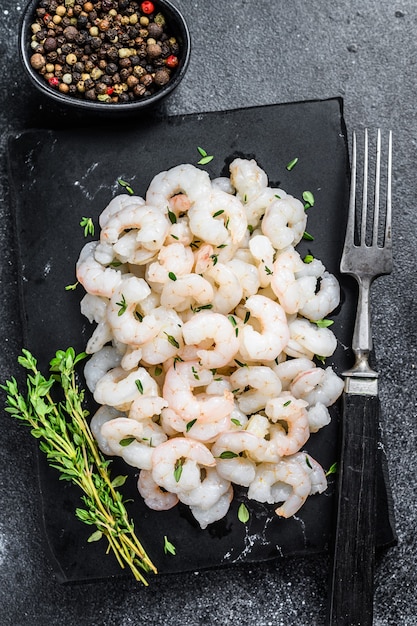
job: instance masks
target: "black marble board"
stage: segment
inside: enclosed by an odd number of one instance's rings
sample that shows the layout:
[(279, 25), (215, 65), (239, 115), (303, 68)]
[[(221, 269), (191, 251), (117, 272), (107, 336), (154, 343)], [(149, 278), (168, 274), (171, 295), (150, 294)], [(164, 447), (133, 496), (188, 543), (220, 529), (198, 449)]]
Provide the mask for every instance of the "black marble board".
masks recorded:
[[(56, 350), (72, 345), (77, 351), (82, 351), (93, 329), (78, 310), (84, 290), (66, 291), (65, 286), (75, 282), (75, 263), (86, 240), (79, 223), (82, 216), (92, 216), (97, 228), (97, 217), (112, 198), (123, 191), (116, 181), (120, 178), (128, 181), (137, 195), (143, 195), (154, 174), (183, 162), (196, 164), (200, 157), (196, 146), (202, 146), (214, 159), (205, 166), (211, 177), (228, 174), (228, 165), (234, 157), (255, 158), (268, 174), (271, 185), (281, 187), (298, 198), (304, 190), (313, 191), (316, 201), (309, 213), (307, 229), (315, 241), (300, 243), (300, 252), (310, 251), (338, 276), (340, 254), (345, 231), (349, 165), (342, 99), (330, 99), (170, 117), (149, 114), (137, 119), (97, 128), (66, 128), (60, 131), (31, 129), (9, 139), (9, 168), (15, 208), (16, 234), (20, 256), (20, 283), (22, 315), (25, 332), (25, 346), (33, 352), (44, 370)], [(123, 492), (127, 498), (134, 498), (129, 508), (145, 548), (161, 573), (171, 573), (320, 552), (328, 549), (334, 523), (335, 477), (330, 477), (328, 490), (323, 495), (310, 497), (296, 517), (286, 520), (276, 517), (271, 506), (246, 501), (244, 489), (238, 489), (227, 517), (202, 531), (185, 507), (180, 505), (165, 513), (151, 511), (144, 506), (136, 490), (137, 472), (115, 458), (113, 472), (130, 475)], [(105, 555), (105, 543), (86, 544), (92, 529), (75, 519), (74, 510), (80, 503), (78, 489), (58, 480), (57, 474), (39, 454), (39, 484), (46, 542), (57, 577), (62, 582), (100, 579), (121, 574), (114, 557)], [(339, 348), (328, 362), (339, 373), (351, 363), (350, 346), (356, 291), (352, 282), (342, 277), (342, 306), (332, 315)], [(332, 424), (310, 437), (305, 449), (327, 469), (337, 459), (339, 446), (338, 432), (339, 412), (336, 405), (332, 410)], [(378, 485), (378, 545), (390, 545), (395, 539), (390, 502), (389, 486), (383, 475), (384, 460), (382, 457)], [(237, 510), (241, 501), (246, 502), (251, 513), (247, 526), (238, 521)], [(165, 555), (163, 549), (164, 534), (177, 547), (177, 556)], [(297, 156), (298, 164), (289, 172), (285, 165)], [(96, 408), (90, 398), (87, 406), (93, 412)]]

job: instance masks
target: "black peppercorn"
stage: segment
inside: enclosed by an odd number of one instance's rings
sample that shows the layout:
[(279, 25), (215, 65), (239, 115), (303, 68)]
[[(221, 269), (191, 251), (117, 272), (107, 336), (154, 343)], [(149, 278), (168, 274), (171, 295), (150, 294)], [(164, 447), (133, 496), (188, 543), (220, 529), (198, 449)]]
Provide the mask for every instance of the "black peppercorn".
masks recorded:
[(114, 75), (118, 70), (118, 68), (116, 64), (114, 63), (109, 63), (106, 67), (106, 73), (109, 75)]

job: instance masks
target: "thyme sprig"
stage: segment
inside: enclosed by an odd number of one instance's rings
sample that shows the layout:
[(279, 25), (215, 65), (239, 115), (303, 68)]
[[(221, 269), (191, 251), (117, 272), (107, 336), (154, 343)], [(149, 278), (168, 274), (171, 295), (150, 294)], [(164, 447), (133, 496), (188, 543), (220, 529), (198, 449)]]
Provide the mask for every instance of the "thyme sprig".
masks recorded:
[[(83, 493), (81, 497), (84, 506), (76, 509), (76, 517), (86, 524), (96, 527), (89, 539), (89, 543), (105, 537), (108, 542), (108, 552), (112, 550), (121, 568), (128, 566), (136, 579), (146, 585), (147, 581), (142, 572), (157, 572), (156, 568), (149, 558), (135, 533), (133, 522), (129, 519), (121, 493), (115, 488), (124, 483), (124, 477), (117, 476), (112, 481), (109, 471), (110, 462), (101, 455), (87, 422), (88, 412), (83, 408), (84, 390), (77, 385), (75, 367), (86, 356), (84, 352), (77, 355), (72, 347), (65, 351), (59, 350), (50, 363), (51, 376), (47, 380), (38, 369), (36, 360), (28, 350), (23, 350), (17, 362), (29, 372), (26, 379), (26, 395), (20, 393), (17, 382), (13, 377), (0, 387), (6, 391), (6, 411), (14, 417), (30, 426), (32, 435), (39, 440), (39, 448), (45, 454), (50, 466), (60, 471), (60, 479), (71, 482), (79, 487)], [(57, 403), (52, 396), (52, 390), (58, 391), (61, 398)]]

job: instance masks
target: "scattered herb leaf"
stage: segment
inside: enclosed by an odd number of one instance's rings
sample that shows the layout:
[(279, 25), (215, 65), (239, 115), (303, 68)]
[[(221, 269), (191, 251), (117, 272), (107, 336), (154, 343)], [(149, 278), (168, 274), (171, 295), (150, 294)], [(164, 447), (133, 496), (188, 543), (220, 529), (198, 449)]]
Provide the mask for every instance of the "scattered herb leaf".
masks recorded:
[(250, 517), (249, 512), (245, 504), (241, 503), (238, 509), (238, 517), (239, 521), (245, 524), (248, 522), (249, 518)]
[(69, 285), (68, 284), (65, 288), (66, 291), (75, 290), (79, 283), (78, 284), (78, 280), (76, 283)]
[(320, 319), (313, 322), (320, 328), (326, 328), (332, 325), (333, 325), (334, 321), (335, 320), (325, 319)]
[(84, 236), (86, 237), (89, 235), (94, 236), (95, 229), (93, 221), (91, 217), (82, 217), (81, 221), (80, 222), (80, 226), (83, 227), (84, 231)]
[(327, 476), (337, 473), (338, 469), (338, 463), (336, 462), (334, 462), (330, 467), (325, 474)]
[(198, 161), (198, 164), (202, 165), (206, 165), (207, 164), (213, 160), (214, 156), (210, 155), (209, 156), (206, 150), (201, 147), (197, 147), (197, 149), (200, 154), (202, 158)]
[(298, 157), (294, 157), (286, 166), (286, 169), (289, 171), (291, 171), (295, 166), (298, 162)]
[(197, 421), (197, 417), (186, 424), (186, 432), (190, 432), (189, 431), (196, 422)]
[(134, 195), (134, 191), (128, 182), (125, 181), (121, 179), (118, 179), (117, 181), (120, 186), (125, 189), (128, 194), (130, 195)]
[(131, 436), (129, 437), (127, 437), (120, 440), (119, 443), (122, 447), (126, 447), (128, 446), (135, 441), (135, 437)]
[(128, 306), (124, 295), (122, 293), (121, 296), (121, 301), (116, 303), (117, 306), (119, 306), (118, 316), (120, 316), (124, 314), (127, 309), (127, 305)]
[(233, 452), (234, 451), (226, 450), (221, 453), (218, 458), (223, 459), (230, 459), (235, 458), (239, 456), (238, 454)]
[(313, 193), (309, 191), (304, 191), (302, 195), (302, 197), (305, 203), (304, 208), (307, 209), (314, 206), (315, 200)]
[(143, 385), (140, 379), (136, 379), (135, 382), (135, 384), (140, 393), (143, 394), (144, 392), (144, 390)]
[(176, 555), (176, 549), (174, 545), (169, 541), (166, 535), (164, 537), (164, 553), (167, 554), (169, 553), (170, 554), (174, 556)]

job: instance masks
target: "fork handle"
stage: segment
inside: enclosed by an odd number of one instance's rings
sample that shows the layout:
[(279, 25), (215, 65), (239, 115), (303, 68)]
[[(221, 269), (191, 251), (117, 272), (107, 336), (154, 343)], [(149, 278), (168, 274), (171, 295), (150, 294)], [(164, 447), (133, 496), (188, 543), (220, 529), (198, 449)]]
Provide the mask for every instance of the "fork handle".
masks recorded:
[(338, 490), (338, 510), (330, 588), (329, 617), (328, 626), (372, 626), (373, 608), (375, 541), (376, 516), (375, 512), (376, 494), (376, 465), (379, 410), (379, 401), (377, 396), (345, 394), (343, 401), (342, 443)]

